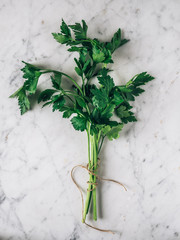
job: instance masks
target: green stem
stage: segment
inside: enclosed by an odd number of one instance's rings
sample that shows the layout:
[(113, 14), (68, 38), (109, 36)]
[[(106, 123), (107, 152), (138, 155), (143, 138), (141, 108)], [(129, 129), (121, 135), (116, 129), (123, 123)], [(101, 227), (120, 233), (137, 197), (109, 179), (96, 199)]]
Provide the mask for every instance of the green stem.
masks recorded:
[(48, 69), (43, 72), (41, 73), (43, 74), (52, 72), (55, 73), (59, 73), (63, 75), (64, 76), (65, 76), (72, 81), (77, 88), (78, 88), (82, 95), (83, 95), (83, 92), (81, 88), (73, 78), (66, 74), (62, 72), (54, 70)]
[(88, 144), (88, 159), (89, 167), (91, 165), (90, 158), (90, 124), (88, 121), (87, 126), (87, 130)]
[[(87, 129), (88, 144), (88, 158), (89, 168), (91, 168), (91, 161), (90, 146), (90, 124), (88, 121), (87, 127), (88, 131)], [(89, 202), (87, 208), (87, 209), (86, 213), (87, 211), (86, 215), (88, 213), (90, 205), (92, 193), (92, 191), (90, 191)], [(92, 176), (90, 176), (90, 180), (92, 181)]]
[[(95, 133), (94, 135), (94, 143), (93, 147), (94, 147), (93, 164), (93, 171), (96, 175), (97, 173), (97, 141)], [(97, 213), (96, 198), (96, 186), (95, 184), (93, 185), (94, 189), (92, 192), (93, 192), (93, 217), (96, 222), (97, 218)], [(93, 182), (96, 183), (96, 176), (93, 176)]]
[[(86, 200), (84, 209), (82, 222), (84, 223), (86, 218), (86, 216), (88, 212), (91, 200), (92, 190), (91, 192), (92, 186), (90, 183), (88, 186)], [(91, 157), (92, 155), (92, 143), (90, 133), (90, 125), (88, 122), (89, 126), (89, 127), (87, 131), (88, 135), (88, 154), (89, 168), (91, 171), (91, 166), (90, 151), (91, 149)], [(92, 182), (93, 178), (92, 179), (92, 174), (90, 174), (89, 182)]]
[[(88, 154), (89, 166), (89, 170), (96, 174), (97, 174), (97, 165), (98, 147), (98, 138), (96, 134), (95, 133), (92, 137), (90, 134), (90, 123), (88, 123), (87, 135), (88, 137)], [(90, 183), (87, 190), (87, 194), (86, 198), (85, 205), (84, 209), (82, 222), (85, 222), (86, 216), (88, 212), (91, 201), (92, 199), (93, 201), (93, 216), (94, 220), (97, 220), (97, 215), (96, 196), (96, 176), (90, 173), (89, 180)]]
[(84, 96), (85, 96), (85, 83), (84, 85), (85, 81), (85, 78), (82, 77), (82, 88)]
[(98, 155), (100, 153), (104, 140), (105, 136), (102, 136), (100, 144), (98, 151)]

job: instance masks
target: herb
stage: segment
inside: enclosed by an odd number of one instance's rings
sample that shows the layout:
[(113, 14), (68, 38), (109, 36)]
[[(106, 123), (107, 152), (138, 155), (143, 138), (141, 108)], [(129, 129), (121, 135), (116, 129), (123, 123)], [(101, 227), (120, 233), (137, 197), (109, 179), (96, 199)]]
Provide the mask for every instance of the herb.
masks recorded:
[[(47, 73), (51, 73), (52, 88), (43, 90), (38, 97), (38, 103), (44, 102), (43, 107), (51, 105), (53, 111), (59, 111), (63, 113), (63, 118), (71, 118), (71, 123), (75, 130), (87, 132), (88, 144), (88, 168), (90, 172), (90, 176), (84, 211), (82, 221), (85, 222), (86, 216), (89, 210), (89, 206), (92, 201), (93, 207), (93, 218), (97, 221), (96, 190), (96, 186), (98, 162), (98, 158), (103, 142), (106, 136), (109, 140), (117, 139), (124, 125), (128, 123), (137, 121), (132, 110), (131, 101), (134, 101), (136, 96), (138, 96), (144, 91), (141, 87), (154, 78), (145, 72), (136, 75), (124, 85), (116, 86), (110, 74), (110, 70), (106, 64), (113, 63), (112, 54), (117, 49), (129, 41), (122, 38), (121, 29), (116, 32), (110, 42), (102, 42), (95, 38), (92, 39), (87, 36), (87, 25), (83, 19), (82, 24), (76, 23), (73, 25), (67, 25), (63, 19), (60, 28), (60, 33), (52, 33), (53, 37), (58, 43), (65, 44), (70, 52), (78, 52), (79, 58), (73, 58), (76, 64), (75, 71), (81, 79), (82, 84), (80, 85), (68, 74), (50, 69), (39, 68), (24, 61), (25, 66), (21, 69), (24, 74), (23, 77), (25, 80), (24, 84), (15, 93), (10, 96), (12, 98), (17, 97), (21, 113), (23, 114), (30, 109), (30, 96), (36, 93), (38, 83), (40, 76)], [(63, 89), (61, 83), (63, 81), (70, 81), (69, 89)], [(97, 78), (97, 84), (92, 84), (91, 78)], [(119, 119), (118, 121), (111, 120), (115, 114)]]

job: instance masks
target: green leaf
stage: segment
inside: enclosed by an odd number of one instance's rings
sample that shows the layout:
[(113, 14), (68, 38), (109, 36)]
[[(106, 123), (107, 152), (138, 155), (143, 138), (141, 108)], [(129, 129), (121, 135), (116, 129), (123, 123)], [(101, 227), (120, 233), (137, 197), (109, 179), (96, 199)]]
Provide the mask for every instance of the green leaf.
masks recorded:
[(10, 96), (11, 98), (16, 97), (18, 98), (18, 103), (20, 108), (21, 114), (23, 114), (30, 109), (30, 102), (26, 93), (33, 94), (36, 92), (38, 80), (42, 73), (39, 68), (32, 65), (23, 61), (23, 62), (25, 65), (21, 70), (24, 74), (23, 73), (23, 78), (27, 79), (24, 83), (24, 85), (20, 88), (13, 94)]
[(121, 39), (121, 29), (118, 29), (118, 30), (114, 35), (110, 43), (109, 41), (106, 45), (106, 46), (111, 52), (112, 53), (118, 48), (128, 42), (130, 40), (125, 39)]
[(113, 98), (112, 102), (117, 106), (123, 102), (124, 102), (124, 100), (120, 93), (118, 91), (114, 91)]
[(135, 117), (133, 112), (129, 111), (129, 106), (127, 105), (121, 105), (116, 109), (116, 113), (119, 118), (120, 118), (123, 123), (133, 122), (137, 121)]
[(40, 69), (32, 65), (25, 62), (22, 63), (25, 63), (25, 67), (20, 70), (24, 72), (23, 78), (27, 79), (24, 83), (24, 87), (28, 92), (30, 94), (34, 94), (36, 92), (37, 86), (38, 81), (40, 76), (41, 76), (42, 72), (40, 72)]
[(107, 125), (103, 125), (101, 126), (105, 126), (100, 129), (102, 131), (103, 135), (105, 135), (112, 129), (111, 126)]
[(106, 133), (106, 137), (107, 136), (109, 140), (111, 140), (119, 138), (119, 133), (122, 129), (123, 128), (123, 124), (121, 122), (120, 124), (116, 126), (111, 128), (111, 130)]
[(80, 76), (82, 76), (83, 73), (82, 72), (80, 68), (76, 67), (75, 68), (76, 73)]
[(108, 119), (112, 117), (113, 115), (114, 110), (115, 106), (114, 104), (109, 104), (101, 113), (101, 118)]
[(48, 101), (50, 102), (45, 102), (47, 103), (43, 104), (42, 108), (44, 108), (44, 107), (49, 105), (52, 104), (52, 101)]
[(56, 41), (62, 44), (68, 43), (71, 39), (69, 36), (64, 35), (60, 33), (52, 33), (53, 36)]
[(88, 80), (94, 76), (94, 72), (96, 67), (96, 64), (93, 64), (92, 67), (90, 63), (86, 69), (85, 74), (85, 75), (87, 79)]
[(112, 127), (117, 126), (118, 126), (119, 122), (115, 121), (106, 120), (105, 122), (104, 120), (104, 123)]
[(75, 67), (75, 70), (78, 75), (82, 77), (83, 76), (82, 65), (80, 61), (78, 61), (75, 57), (74, 60), (76, 63), (77, 67)]
[(132, 90), (123, 85), (121, 86), (116, 86), (117, 89), (124, 93), (128, 93), (132, 91)]
[(89, 59), (86, 61), (85, 62), (83, 66), (82, 70), (84, 73), (87, 69), (89, 65), (90, 67), (90, 59)]
[(65, 23), (63, 19), (62, 18), (62, 23), (60, 27), (61, 29), (61, 33), (62, 33), (68, 37), (71, 37), (71, 33), (69, 28), (66, 23)]
[(42, 92), (40, 94), (38, 98), (38, 103), (40, 103), (42, 101), (46, 101), (51, 99), (52, 95), (56, 92), (58, 92), (56, 90), (52, 89), (47, 89)]
[(113, 52), (120, 46), (121, 42), (121, 29), (118, 29), (118, 30), (114, 35), (111, 41), (112, 48), (111, 51)]
[(108, 95), (114, 86), (114, 82), (112, 78), (108, 75), (107, 76), (108, 70), (105, 68), (103, 68), (99, 74), (99, 76), (97, 77), (99, 81), (100, 84), (104, 87), (105, 87), (107, 93)]
[(117, 110), (118, 116), (121, 118), (125, 118), (130, 116), (130, 113), (129, 112), (124, 105), (121, 105)]
[(63, 96), (61, 95), (57, 95), (52, 97), (53, 107), (53, 113), (55, 110), (59, 110), (59, 112), (64, 105), (65, 104), (65, 100)]
[(131, 86), (137, 87), (143, 85), (144, 85), (148, 82), (154, 79), (155, 78), (150, 75), (146, 73), (148, 72), (142, 72), (142, 73), (135, 75), (128, 83), (127, 81), (126, 87)]
[(80, 23), (75, 23), (75, 25), (69, 25), (69, 26), (74, 32), (76, 41), (77, 40), (81, 40), (86, 39), (87, 35), (87, 30), (88, 28), (85, 21), (83, 19), (82, 22), (82, 27)]
[(75, 130), (85, 131), (84, 130), (86, 129), (87, 121), (84, 117), (76, 116), (77, 117), (73, 117), (71, 120), (73, 126)]
[(84, 99), (81, 97), (75, 97), (76, 101), (78, 102), (79, 106), (83, 108), (84, 107), (85, 108), (86, 107), (86, 103)]
[(91, 92), (93, 95), (92, 99), (93, 105), (99, 109), (101, 109), (105, 108), (108, 102), (108, 96), (106, 90), (107, 89), (101, 88), (102, 89), (94, 88), (96, 89), (91, 89)]
[(64, 110), (63, 117), (64, 118), (69, 118), (72, 114), (76, 112), (76, 111), (73, 110), (73, 109), (69, 109), (65, 111)]
[(87, 56), (88, 52), (86, 48), (83, 48), (80, 52), (79, 61), (81, 66), (83, 67), (86, 62), (87, 58)]
[(61, 73), (55, 72), (53, 76), (51, 76), (51, 78), (52, 84), (54, 88), (60, 90), (61, 89), (61, 85), (62, 75)]
[(133, 88), (131, 91), (131, 94), (135, 96), (138, 96), (145, 91), (145, 90), (138, 87), (135, 87), (137, 88)]
[(110, 50), (103, 47), (103, 52), (105, 56), (105, 61), (104, 59), (103, 63), (108, 64), (109, 63), (113, 63), (111, 51)]
[(117, 139), (119, 137), (119, 133), (122, 129), (123, 128), (123, 124), (121, 123), (120, 123), (116, 126), (112, 127), (108, 125), (104, 125), (104, 126), (101, 130), (103, 134), (103, 135), (107, 136), (109, 140)]
[(90, 59), (86, 59), (88, 58), (87, 54), (87, 50), (85, 49), (83, 49), (79, 52), (80, 56), (78, 61), (75, 57), (74, 59), (76, 63), (77, 67), (75, 67), (75, 69), (76, 73), (80, 76), (83, 77), (83, 74), (87, 77), (89, 71), (91, 67), (91, 63)]
[(92, 112), (92, 116), (93, 120), (95, 120), (97, 123), (101, 123), (100, 122), (101, 111), (99, 110), (100, 109), (94, 108)]
[(127, 82), (126, 87), (128, 90), (129, 88), (129, 92), (126, 92), (125, 95), (128, 101), (134, 101), (135, 99), (134, 95), (135, 96), (138, 96), (145, 91), (143, 90), (145, 89), (141, 89), (139, 86), (145, 85), (148, 82), (154, 79), (155, 78), (146, 73), (148, 72), (142, 72), (142, 73), (135, 75), (131, 80)]
[(23, 73), (23, 78), (27, 79), (35, 77), (34, 76), (36, 71), (38, 71), (38, 73), (41, 69), (35, 66), (24, 61), (21, 62), (25, 64), (25, 65), (21, 70), (24, 74)]
[(105, 54), (95, 45), (94, 44), (92, 51), (92, 55), (93, 61), (95, 61), (97, 63), (103, 62), (105, 59)]
[(135, 98), (131, 92), (124, 94), (126, 98), (127, 101), (135, 101)]
[(28, 97), (26, 95), (25, 89), (22, 87), (18, 89), (15, 93), (10, 96), (10, 98), (16, 98), (14, 97), (18, 98), (18, 104), (20, 109), (21, 115), (22, 115), (30, 109), (30, 103)]

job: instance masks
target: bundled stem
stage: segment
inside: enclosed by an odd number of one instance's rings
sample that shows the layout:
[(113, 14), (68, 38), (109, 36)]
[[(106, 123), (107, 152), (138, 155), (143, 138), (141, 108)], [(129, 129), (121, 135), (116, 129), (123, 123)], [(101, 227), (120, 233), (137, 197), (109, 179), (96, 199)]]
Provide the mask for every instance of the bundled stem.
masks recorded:
[(89, 126), (87, 131), (88, 141), (88, 161), (89, 159), (88, 169), (90, 170), (89, 175), (89, 182), (88, 180), (89, 187), (88, 185), (86, 200), (85, 205), (82, 222), (85, 222), (86, 216), (88, 213), (91, 202), (92, 202), (93, 206), (93, 218), (96, 222), (97, 218), (97, 214), (96, 195), (96, 191), (97, 181), (96, 174), (97, 176), (98, 158), (98, 150), (99, 140), (98, 135), (94, 133), (91, 137), (90, 132), (90, 128)]

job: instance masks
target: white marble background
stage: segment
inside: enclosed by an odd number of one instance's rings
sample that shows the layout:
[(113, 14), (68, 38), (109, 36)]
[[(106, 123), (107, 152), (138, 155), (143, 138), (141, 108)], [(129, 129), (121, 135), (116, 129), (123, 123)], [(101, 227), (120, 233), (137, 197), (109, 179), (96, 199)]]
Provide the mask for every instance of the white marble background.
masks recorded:
[[(90, 240), (118, 240), (173, 240), (180, 239), (180, 96), (180, 1), (176, 0), (143, 1), (115, 0), (19, 0), (0, 0), (0, 7), (0, 240)], [(33, 110), (24, 115), (20, 116), (16, 100), (8, 99), (8, 96), (22, 84), (22, 75), (19, 69), (23, 66), (21, 60), (41, 64), (65, 71), (70, 74), (74, 74), (72, 66), (73, 54), (69, 54), (64, 47), (53, 40), (51, 33), (58, 31), (62, 17), (69, 24), (85, 19), (89, 27), (89, 35), (108, 41), (119, 26), (123, 29), (125, 37), (131, 39), (129, 43), (118, 50), (114, 55), (114, 71), (113, 75), (117, 83), (127, 81), (134, 75), (143, 71), (147, 71), (157, 78), (145, 87), (146, 91), (135, 101), (135, 110), (138, 122), (127, 126), (118, 140), (105, 143), (101, 156), (101, 175), (121, 181), (128, 187), (128, 193), (115, 184), (103, 183), (99, 184), (99, 220), (95, 226), (116, 230), (116, 235), (98, 232), (87, 227), (81, 223), (81, 202), (79, 193), (70, 177), (70, 170), (75, 164), (87, 163), (87, 150), (86, 135), (73, 130), (69, 121), (62, 118), (60, 112), (52, 113), (50, 108), (42, 109), (35, 104)], [(78, 181), (86, 182), (87, 174), (80, 169), (75, 175)], [(40, 81), (40, 88), (47, 86), (48, 76)]]

